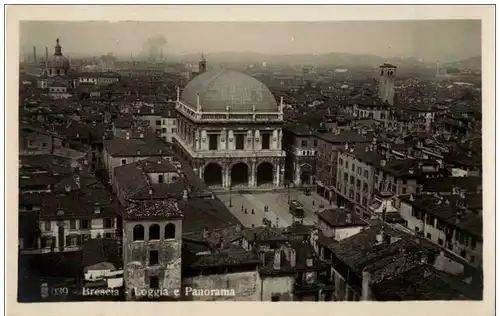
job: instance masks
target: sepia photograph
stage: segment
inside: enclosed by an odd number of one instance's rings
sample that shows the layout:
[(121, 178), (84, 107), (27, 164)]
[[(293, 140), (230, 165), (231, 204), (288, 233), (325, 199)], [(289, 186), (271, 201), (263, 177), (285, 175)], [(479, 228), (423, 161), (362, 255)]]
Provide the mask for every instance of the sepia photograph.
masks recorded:
[(485, 39), (481, 19), (430, 19), (307, 21), (221, 21), (59, 20), (56, 14), (48, 20), (23, 20), (19, 22), (17, 79), (18, 169), (10, 170), (17, 180), (17, 216), (17, 248), (16, 297), (18, 303), (105, 301), (200, 301), (309, 302), (482, 301), (484, 297), (483, 222), (493, 221), (494, 215), (483, 198), (483, 116), (484, 102), (484, 66), (482, 44)]

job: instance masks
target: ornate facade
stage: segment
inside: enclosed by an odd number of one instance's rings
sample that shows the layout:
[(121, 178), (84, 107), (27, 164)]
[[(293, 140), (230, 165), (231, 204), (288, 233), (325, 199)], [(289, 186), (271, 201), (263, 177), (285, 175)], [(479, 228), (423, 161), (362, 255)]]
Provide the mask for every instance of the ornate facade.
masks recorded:
[(176, 108), (178, 112), (178, 129), (174, 139), (175, 146), (204, 181), (211, 187), (228, 188), (232, 187), (249, 188), (274, 188), (284, 186), (285, 153), (282, 149), (283, 103), (278, 104), (268, 88), (253, 77), (234, 71), (214, 71), (200, 74), (187, 85), (181, 94), (178, 89)]

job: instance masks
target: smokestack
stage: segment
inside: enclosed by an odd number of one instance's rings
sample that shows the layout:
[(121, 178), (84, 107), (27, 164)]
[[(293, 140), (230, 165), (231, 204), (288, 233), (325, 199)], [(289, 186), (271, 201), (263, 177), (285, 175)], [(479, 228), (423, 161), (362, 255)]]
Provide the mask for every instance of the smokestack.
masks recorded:
[(370, 280), (371, 276), (369, 272), (365, 271), (363, 271), (362, 274), (362, 301), (369, 301), (370, 299), (370, 293), (369, 295), (370, 289)]
[(48, 47), (45, 47), (45, 60), (46, 68), (48, 68), (48, 55), (49, 57), (48, 52)]
[(36, 65), (37, 62), (37, 57), (36, 50), (36, 46), (33, 46), (33, 60)]

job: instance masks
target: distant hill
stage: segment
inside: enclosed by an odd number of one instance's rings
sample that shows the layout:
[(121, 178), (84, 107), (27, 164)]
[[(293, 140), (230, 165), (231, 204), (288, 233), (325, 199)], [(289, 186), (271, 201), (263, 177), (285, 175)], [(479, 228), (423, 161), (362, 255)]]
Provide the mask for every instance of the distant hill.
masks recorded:
[[(221, 52), (219, 53), (205, 54), (207, 61), (214, 64), (224, 63), (253, 64), (259, 64), (263, 62), (274, 64), (307, 65), (328, 66), (342, 67), (363, 66), (375, 67), (385, 62), (393, 63), (398, 66), (409, 67), (418, 66), (422, 66), (426, 65), (415, 58), (391, 58), (387, 59), (379, 56), (368, 54), (333, 53), (321, 54), (301, 54), (279, 55), (274, 55), (250, 52)], [(196, 54), (190, 54), (188, 55), (166, 57), (173, 61), (196, 62), (200, 59), (200, 55)]]
[(475, 71), (481, 70), (482, 64), (482, 60), (481, 56), (475, 56), (477, 57), (473, 57), (449, 63), (444, 64), (444, 67), (459, 68), (457, 69), (464, 70), (477, 70)]

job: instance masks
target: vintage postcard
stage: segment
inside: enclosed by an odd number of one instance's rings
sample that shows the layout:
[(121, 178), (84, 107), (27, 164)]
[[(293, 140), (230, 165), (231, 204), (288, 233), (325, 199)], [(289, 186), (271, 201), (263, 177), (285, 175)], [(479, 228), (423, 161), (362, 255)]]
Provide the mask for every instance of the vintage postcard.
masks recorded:
[[(384, 301), (431, 306), (428, 313), (442, 309), (482, 316), (492, 311), (494, 254), (484, 250), (494, 248), (494, 153), (494, 62), (493, 6), (352, 6), (235, 6), (179, 7), (15, 6), (7, 9), (8, 71), (8, 116), (11, 151), (8, 224), (10, 287), (16, 309), (38, 311), (51, 306), (60, 313), (84, 312), (86, 308), (58, 304), (64, 302), (323, 302), (313, 308), (360, 308), (359, 301), (374, 304), (364, 312), (375, 314)], [(109, 313), (131, 312), (138, 304), (110, 308)], [(337, 12), (328, 20), (314, 14), (320, 12)], [(413, 312), (411, 308), (398, 305), (400, 312)], [(98, 305), (86, 305), (100, 313)]]

